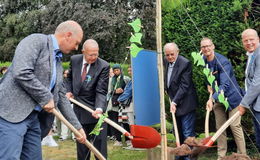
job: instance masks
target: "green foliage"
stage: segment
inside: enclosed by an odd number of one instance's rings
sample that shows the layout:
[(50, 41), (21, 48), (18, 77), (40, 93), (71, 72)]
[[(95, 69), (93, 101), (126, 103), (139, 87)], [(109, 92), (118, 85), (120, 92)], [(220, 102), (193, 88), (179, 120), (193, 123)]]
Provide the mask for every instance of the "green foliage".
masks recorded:
[[(75, 1), (59, 0), (34, 0), (30, 1), (26, 0), (20, 0), (16, 2), (12, 0), (7, 0), (0, 3), (0, 54), (1, 52), (0, 61), (11, 61), (16, 47), (21, 39), (32, 33), (38, 33), (53, 34), (58, 24), (63, 21), (71, 19), (77, 21), (82, 27), (84, 31), (84, 41), (89, 38), (93, 38), (99, 43), (100, 49), (100, 57), (105, 59), (110, 62), (122, 62), (125, 56), (129, 54), (129, 49), (128, 49), (131, 30), (127, 23), (138, 17), (138, 18), (142, 19), (143, 26), (142, 30), (144, 39), (150, 39), (142, 44), (142, 46), (147, 49), (155, 49), (156, 45), (155, 36), (155, 4), (151, 1), (136, 0), (132, 1), (123, 1), (79, 0)], [(80, 54), (81, 45), (78, 51), (73, 52), (72, 54)], [(66, 55), (64, 57), (64, 61), (68, 61), (70, 56)]]
[[(241, 32), (248, 27), (255, 28), (260, 32), (259, 22), (259, 18), (254, 16), (255, 13), (251, 6), (252, 4), (252, 0), (227, 0), (223, 1), (209, 0), (191, 0), (186, 5), (182, 5), (169, 9), (164, 9), (162, 13), (163, 17), (163, 42), (169, 42), (173, 41), (177, 43), (180, 49), (180, 53), (192, 61), (190, 53), (194, 52), (199, 52), (200, 48), (200, 40), (204, 37), (212, 38), (215, 45), (215, 50), (231, 59), (238, 82), (242, 87), (244, 76), (244, 70), (246, 62), (245, 52), (241, 44)], [(208, 98), (208, 94), (206, 90), (205, 81), (200, 67), (193, 66), (193, 77), (199, 98), (199, 106), (204, 109), (197, 109), (197, 123), (204, 123), (205, 111), (205, 105)], [(196, 128), (201, 132), (204, 130), (202, 125), (200, 129)], [(246, 10), (250, 14), (246, 17)], [(246, 121), (251, 121), (251, 119), (246, 119)]]

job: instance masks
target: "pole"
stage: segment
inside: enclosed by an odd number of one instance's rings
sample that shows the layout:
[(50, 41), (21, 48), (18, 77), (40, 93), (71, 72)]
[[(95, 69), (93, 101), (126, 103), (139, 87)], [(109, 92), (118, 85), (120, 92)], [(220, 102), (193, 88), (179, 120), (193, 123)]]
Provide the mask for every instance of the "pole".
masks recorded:
[(166, 129), (165, 112), (164, 93), (164, 83), (163, 64), (162, 47), (161, 34), (161, 0), (156, 0), (156, 37), (158, 57), (158, 70), (159, 80), (160, 98), (160, 110), (161, 128), (161, 160), (167, 160), (167, 140)]

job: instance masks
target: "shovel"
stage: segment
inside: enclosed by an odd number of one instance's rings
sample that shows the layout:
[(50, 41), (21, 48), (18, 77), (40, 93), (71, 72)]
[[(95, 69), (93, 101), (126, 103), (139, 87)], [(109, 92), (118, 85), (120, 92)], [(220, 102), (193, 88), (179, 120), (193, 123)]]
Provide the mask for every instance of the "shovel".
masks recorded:
[(180, 141), (178, 131), (177, 124), (176, 120), (175, 113), (171, 112), (172, 114), (173, 123), (175, 136), (176, 140), (176, 146), (179, 147), (180, 147)]
[[(160, 143), (161, 139), (160, 135), (154, 128), (145, 126), (135, 125), (131, 125), (130, 132), (132, 133), (130, 133), (127, 131), (122, 127), (113, 121), (108, 118), (105, 118), (104, 121), (119, 131), (130, 139), (133, 146), (133, 147), (138, 148), (153, 148), (157, 146)], [(79, 102), (72, 98), (68, 99), (75, 104), (92, 113), (94, 112), (91, 108)], [(102, 115), (98, 115), (99, 117)]]
[[(64, 117), (64, 116), (55, 109), (54, 108), (52, 113), (66, 125), (76, 136), (82, 136), (80, 132), (69, 123)], [(100, 152), (87, 140), (86, 139), (85, 144), (94, 154), (99, 160), (106, 160)]]
[[(205, 137), (209, 137), (209, 119), (210, 111), (213, 109), (211, 109), (207, 107), (206, 106), (207, 113), (206, 111), (205, 124)], [(211, 91), (209, 98), (210, 100), (212, 97), (212, 93)]]
[(209, 137), (209, 119), (210, 111), (212, 111), (208, 108), (205, 110), (207, 110), (205, 120), (205, 137)]
[[(174, 132), (176, 141), (176, 148), (174, 148), (168, 147), (168, 152), (173, 154), (175, 155), (182, 156), (187, 155), (191, 153), (191, 151), (190, 147), (186, 144), (184, 144), (180, 145), (180, 141), (179, 136), (177, 124), (176, 117), (174, 112), (171, 112), (172, 116), (173, 124), (174, 128)], [(171, 103), (171, 100), (170, 101)]]
[(240, 116), (240, 112), (238, 110), (231, 118), (222, 125), (212, 137), (208, 137), (203, 140), (202, 143), (203, 145), (196, 146), (192, 151), (191, 157), (195, 157), (206, 150), (208, 148), (212, 147), (212, 146), (217, 139), (226, 129), (230, 124)]

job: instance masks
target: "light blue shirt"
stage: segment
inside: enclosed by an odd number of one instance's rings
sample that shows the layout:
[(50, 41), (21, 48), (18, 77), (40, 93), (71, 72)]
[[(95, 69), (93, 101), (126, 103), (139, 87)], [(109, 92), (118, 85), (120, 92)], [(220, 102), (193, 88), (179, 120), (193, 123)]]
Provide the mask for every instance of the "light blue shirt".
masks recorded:
[[(57, 73), (56, 72), (56, 67), (57, 57), (60, 58), (62, 57), (62, 54), (59, 48), (57, 40), (54, 35), (51, 35), (52, 40), (53, 44), (53, 69), (52, 76), (49, 88), (50, 92), (54, 87), (56, 82)], [(43, 110), (42, 109), (39, 105), (37, 105), (34, 110), (39, 111)]]

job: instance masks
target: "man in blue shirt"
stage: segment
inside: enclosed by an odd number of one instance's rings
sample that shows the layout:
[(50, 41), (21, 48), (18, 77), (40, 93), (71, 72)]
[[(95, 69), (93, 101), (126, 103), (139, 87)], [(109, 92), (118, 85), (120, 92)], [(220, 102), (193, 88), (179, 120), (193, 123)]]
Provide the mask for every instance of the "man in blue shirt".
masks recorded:
[(82, 143), (86, 141), (85, 133), (71, 108), (69, 100), (65, 97), (66, 91), (62, 84), (63, 82), (62, 72), (61, 53), (68, 54), (73, 50), (77, 50), (80, 43), (83, 37), (83, 31), (80, 25), (76, 22), (71, 20), (60, 23), (55, 31), (54, 35), (34, 34), (25, 37), (18, 45), (16, 49), (12, 64), (0, 82), (0, 97), (1, 101), (0, 106), (0, 159), (7, 160), (7, 159), (22, 160), (42, 160), (41, 147), (41, 138), (47, 135), (52, 125), (54, 117), (51, 113), (56, 106), (57, 106), (66, 119), (82, 134), (76, 138), (77, 140)]

